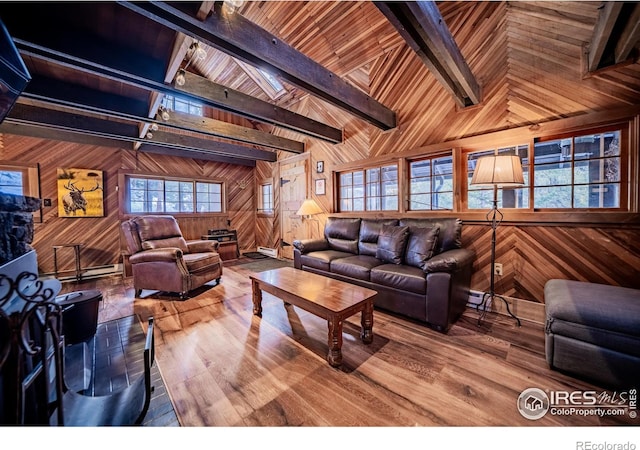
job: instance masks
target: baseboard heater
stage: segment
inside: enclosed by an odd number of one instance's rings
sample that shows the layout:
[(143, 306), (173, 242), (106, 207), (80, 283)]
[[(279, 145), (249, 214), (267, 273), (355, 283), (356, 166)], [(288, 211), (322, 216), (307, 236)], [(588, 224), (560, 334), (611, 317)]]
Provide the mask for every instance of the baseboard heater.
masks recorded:
[(277, 249), (259, 246), (257, 248), (257, 252), (273, 258), (277, 258)]
[(482, 301), (484, 294), (483, 292), (474, 290), (470, 290), (467, 306), (471, 308), (476, 309), (487, 311), (491, 311), (491, 298), (488, 298), (484, 305), (482, 305)]

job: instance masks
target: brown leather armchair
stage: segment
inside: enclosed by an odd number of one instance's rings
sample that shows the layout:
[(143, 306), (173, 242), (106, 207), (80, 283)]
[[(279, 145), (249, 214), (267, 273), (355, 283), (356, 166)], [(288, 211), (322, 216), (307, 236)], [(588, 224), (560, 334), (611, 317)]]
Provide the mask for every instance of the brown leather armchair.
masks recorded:
[(219, 285), (222, 272), (222, 262), (217, 252), (218, 242), (205, 240), (186, 241), (183, 236), (176, 220), (173, 216), (161, 215), (137, 216), (122, 223), (121, 228), (130, 253), (129, 261), (132, 268), (135, 296), (139, 297), (143, 288), (178, 293), (183, 300), (188, 292), (214, 279)]

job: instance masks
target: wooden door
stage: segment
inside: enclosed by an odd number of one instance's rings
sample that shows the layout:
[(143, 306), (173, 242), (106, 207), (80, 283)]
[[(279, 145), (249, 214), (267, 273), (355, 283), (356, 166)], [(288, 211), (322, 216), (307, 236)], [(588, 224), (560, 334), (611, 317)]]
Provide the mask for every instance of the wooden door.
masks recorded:
[(295, 215), (307, 195), (307, 172), (308, 158), (298, 158), (294, 157), (289, 160), (291, 162), (283, 161), (280, 165), (280, 196), (281, 240), (280, 257), (284, 258), (293, 259), (293, 249), (292, 244), (295, 239), (303, 239), (307, 237), (306, 230), (302, 222), (302, 217)]

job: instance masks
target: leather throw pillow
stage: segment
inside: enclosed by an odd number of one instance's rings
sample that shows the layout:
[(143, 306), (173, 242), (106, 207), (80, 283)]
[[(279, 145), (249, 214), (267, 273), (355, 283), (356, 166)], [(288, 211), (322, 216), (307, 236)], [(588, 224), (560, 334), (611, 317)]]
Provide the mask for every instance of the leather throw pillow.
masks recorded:
[(433, 257), (437, 245), (440, 227), (424, 228), (410, 227), (410, 231), (405, 254), (405, 260), (407, 265), (417, 267), (423, 270), (425, 269), (427, 260)]
[(388, 263), (401, 264), (409, 233), (409, 227), (394, 226), (388, 225), (383, 225), (381, 233), (378, 240), (378, 245), (376, 253), (376, 258)]

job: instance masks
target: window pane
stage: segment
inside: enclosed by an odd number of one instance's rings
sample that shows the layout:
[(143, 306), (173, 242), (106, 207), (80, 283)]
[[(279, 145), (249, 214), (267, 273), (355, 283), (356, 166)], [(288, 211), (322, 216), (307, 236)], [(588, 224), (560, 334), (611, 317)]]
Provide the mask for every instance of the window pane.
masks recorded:
[(571, 202), (572, 198), (571, 190), (572, 192), (571, 186), (561, 186), (555, 187), (534, 188), (534, 205), (538, 208), (572, 208)]
[[(534, 182), (535, 186), (548, 186), (571, 185), (572, 181), (571, 172), (571, 163), (561, 163), (557, 164), (547, 164), (535, 167), (535, 177)], [(537, 204), (536, 202), (536, 207), (542, 207)]]
[(479, 190), (471, 191), (471, 189), (468, 193), (468, 209), (491, 209), (493, 205), (493, 190)]
[(412, 195), (410, 199), (410, 210), (428, 210), (432, 209), (431, 206), (431, 194), (418, 194), (416, 195)]
[(0, 192), (8, 194), (19, 195), (23, 195), (24, 192), (23, 187), (23, 171), (3, 170), (0, 173)]
[(589, 185), (576, 186), (574, 189), (574, 208), (619, 208), (619, 184), (593, 184)]
[(430, 177), (431, 173), (431, 160), (426, 160), (422, 161), (410, 162), (410, 178), (425, 177)]
[(437, 193), (433, 194), (433, 203), (432, 208), (433, 210), (442, 209), (453, 209), (453, 192), (445, 192), (443, 193)]
[(398, 200), (397, 196), (386, 196), (382, 197), (382, 210), (388, 211), (393, 210), (398, 210)]
[(353, 201), (353, 211), (364, 211), (364, 199), (360, 198), (355, 198)]

